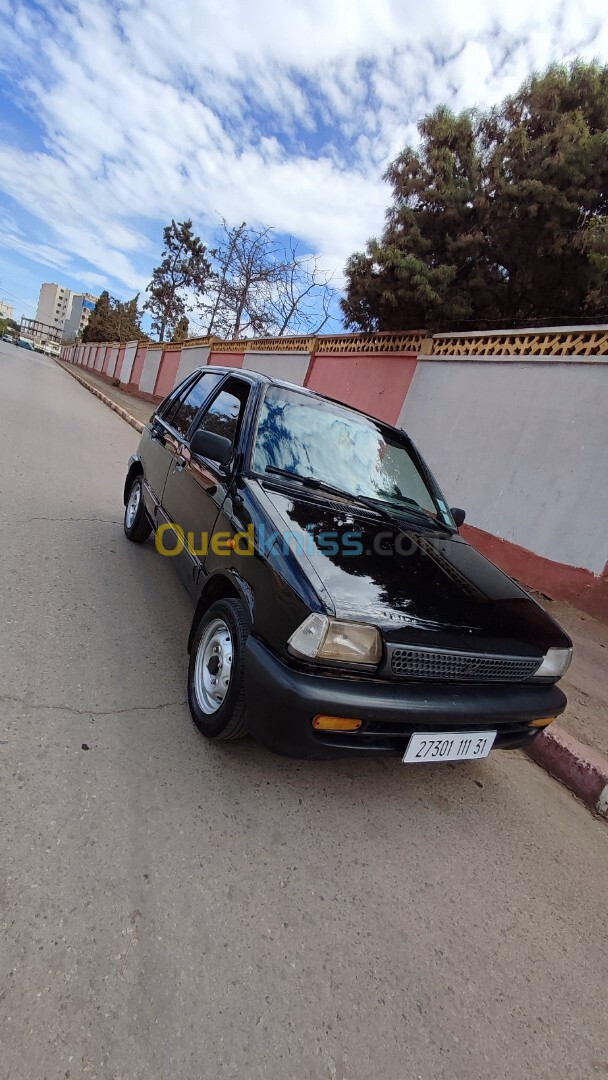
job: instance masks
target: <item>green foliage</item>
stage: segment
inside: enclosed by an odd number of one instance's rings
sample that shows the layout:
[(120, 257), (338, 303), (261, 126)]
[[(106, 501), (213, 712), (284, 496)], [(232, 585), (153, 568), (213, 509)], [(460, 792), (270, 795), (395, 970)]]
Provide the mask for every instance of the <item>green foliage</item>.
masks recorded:
[(82, 337), (82, 342), (100, 342), (117, 340), (113, 332), (115, 328), (112, 313), (112, 303), (108, 291), (104, 290), (100, 295), (88, 323), (83, 332)]
[(346, 264), (347, 294), (341, 303), (347, 327), (364, 329), (461, 328), (605, 318), (608, 311), (608, 67), (577, 62), (568, 67), (554, 66), (542, 75), (533, 75), (514, 95), (489, 112), (465, 112), (456, 116), (442, 106), (419, 123), (420, 147), (406, 147), (385, 173), (394, 193), (381, 238), (369, 240), (366, 251), (353, 254)]
[(0, 337), (7, 332), (19, 338), (20, 330), (20, 326), (15, 320), (9, 317), (0, 317)]
[(147, 335), (142, 331), (140, 323), (141, 317), (138, 309), (139, 293), (130, 301), (122, 302), (110, 296), (108, 292), (104, 290), (97, 301), (89, 322), (82, 335), (82, 342), (123, 342), (133, 340), (147, 340)]
[(188, 293), (203, 294), (212, 268), (207, 258), (207, 249), (199, 237), (194, 235), (191, 220), (180, 222), (173, 221), (164, 230), (164, 245), (161, 264), (153, 270), (152, 279), (147, 288), (148, 298), (143, 307), (150, 312), (152, 317), (152, 328), (161, 342), (165, 340), (165, 334), (173, 334), (189, 308)]

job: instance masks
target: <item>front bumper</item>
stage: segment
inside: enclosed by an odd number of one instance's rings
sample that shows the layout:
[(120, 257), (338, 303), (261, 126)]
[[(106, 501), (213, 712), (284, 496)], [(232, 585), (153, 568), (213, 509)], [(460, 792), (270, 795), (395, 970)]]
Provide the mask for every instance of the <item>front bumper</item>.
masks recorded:
[[(531, 720), (560, 715), (566, 706), (566, 697), (556, 685), (506, 684), (443, 684), (376, 681), (363, 678), (339, 678), (305, 673), (288, 666), (257, 639), (250, 635), (245, 649), (245, 682), (249, 730), (260, 742), (276, 753), (303, 758), (333, 758), (366, 754), (403, 754), (413, 731), (458, 731), (497, 730), (494, 748), (513, 749), (529, 744), (540, 731), (528, 726)], [(312, 719), (319, 714), (361, 719), (365, 722), (356, 733), (317, 732), (312, 727)]]

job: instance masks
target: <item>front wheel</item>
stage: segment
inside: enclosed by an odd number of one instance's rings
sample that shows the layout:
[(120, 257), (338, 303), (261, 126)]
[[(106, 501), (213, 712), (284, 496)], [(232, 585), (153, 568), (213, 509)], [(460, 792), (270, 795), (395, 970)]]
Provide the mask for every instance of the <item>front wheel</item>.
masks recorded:
[(193, 721), (202, 734), (209, 738), (225, 740), (240, 738), (247, 733), (246, 721), (244, 679), (244, 651), (249, 628), (244, 606), (237, 599), (223, 599), (212, 604), (202, 617), (193, 640), (188, 673), (188, 701)]
[(126, 502), (124, 517), (124, 532), (128, 539), (136, 543), (143, 543), (149, 536), (152, 530), (150, 523), (146, 515), (144, 505), (142, 479), (141, 475), (135, 477)]

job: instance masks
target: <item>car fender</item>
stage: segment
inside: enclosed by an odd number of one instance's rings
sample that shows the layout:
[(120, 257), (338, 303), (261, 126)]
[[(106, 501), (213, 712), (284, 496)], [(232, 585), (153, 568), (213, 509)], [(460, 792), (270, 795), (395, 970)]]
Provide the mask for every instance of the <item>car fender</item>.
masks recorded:
[(235, 596), (242, 602), (252, 625), (254, 620), (255, 602), (253, 590), (236, 569), (230, 567), (219, 569), (202, 580), (188, 639), (188, 652), (190, 652), (195, 633), (203, 613), (216, 599), (227, 596)]
[(135, 475), (144, 472), (142, 458), (137, 452), (129, 457), (129, 459), (123, 494), (123, 502), (126, 505), (130, 489)]

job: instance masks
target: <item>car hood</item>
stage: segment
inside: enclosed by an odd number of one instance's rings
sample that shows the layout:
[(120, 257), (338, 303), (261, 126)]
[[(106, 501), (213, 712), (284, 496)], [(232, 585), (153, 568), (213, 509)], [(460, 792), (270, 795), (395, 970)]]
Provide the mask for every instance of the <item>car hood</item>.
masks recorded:
[[(345, 500), (302, 492), (294, 492), (264, 483), (258, 485), (277, 529), (292, 534), (288, 540), (291, 558), (295, 559), (327, 606), (338, 617), (371, 622), (381, 627), (387, 640), (445, 648), (486, 651), (508, 655), (543, 655), (549, 647), (567, 647), (571, 642), (555, 621), (519, 586), (459, 536), (399, 522), (391, 524)], [(340, 545), (336, 533), (344, 539)]]

